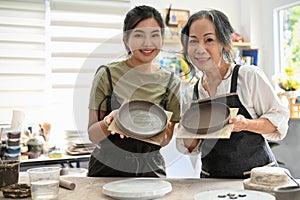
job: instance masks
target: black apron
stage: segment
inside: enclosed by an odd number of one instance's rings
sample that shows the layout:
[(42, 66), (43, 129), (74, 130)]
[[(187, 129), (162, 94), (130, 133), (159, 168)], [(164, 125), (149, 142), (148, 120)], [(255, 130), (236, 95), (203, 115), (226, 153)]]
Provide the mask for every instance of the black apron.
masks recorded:
[[(126, 138), (121, 139), (118, 133), (114, 135), (110, 135), (105, 139), (100, 142), (98, 146), (93, 151), (89, 161), (89, 167), (88, 176), (93, 177), (166, 177), (165, 163), (160, 151), (161, 146), (145, 142), (131, 138)], [(167, 98), (169, 91), (169, 87), (173, 79), (174, 74), (172, 73), (169, 81), (166, 87), (166, 91), (159, 105), (165, 109), (166, 109)], [(117, 109), (121, 106), (112, 90), (110, 101), (111, 110)], [(111, 75), (108, 73), (109, 77)]]
[[(272, 166), (278, 166), (274, 156), (266, 140), (262, 135), (247, 131), (241, 131), (239, 132), (232, 132), (230, 139), (206, 139), (202, 141), (201, 150), (201, 155), (202, 167), (201, 178), (249, 178), (251, 169), (253, 168), (267, 165)], [(237, 88), (238, 72), (241, 65), (236, 65), (233, 71), (232, 77), (230, 94), (228, 95), (208, 100), (227, 104), (230, 108), (239, 108), (238, 114), (242, 115), (248, 119), (253, 119), (247, 110), (242, 104), (236, 92)], [(193, 101), (199, 99), (198, 88), (199, 80), (194, 87)], [(206, 101), (201, 101), (200, 103), (208, 102)]]

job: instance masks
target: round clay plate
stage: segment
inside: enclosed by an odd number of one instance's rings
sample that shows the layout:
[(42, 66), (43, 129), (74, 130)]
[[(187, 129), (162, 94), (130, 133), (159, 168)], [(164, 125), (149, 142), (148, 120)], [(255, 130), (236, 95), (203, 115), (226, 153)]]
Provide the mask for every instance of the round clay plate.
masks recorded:
[(221, 129), (226, 125), (227, 125), (230, 117), (230, 109), (226, 104), (215, 102), (209, 102), (207, 103), (203, 103), (193, 106), (185, 112), (182, 118), (181, 123), (184, 128), (189, 131), (193, 133), (203, 134), (210, 133), (214, 132)]
[(163, 109), (159, 106), (150, 102), (141, 100), (135, 100), (129, 102), (122, 105), (118, 112), (116, 120), (116, 125), (125, 133), (135, 137), (144, 138), (148, 138), (153, 136), (163, 131), (167, 126), (167, 115)]
[[(275, 198), (273, 195), (266, 193), (257, 191), (245, 190), (213, 190), (209, 191), (203, 192), (197, 194), (194, 196), (194, 200), (227, 200), (231, 199), (242, 200), (275, 200)], [(231, 196), (235, 196), (237, 198), (229, 197)]]
[(132, 178), (130, 179), (116, 181), (108, 183), (103, 186), (102, 191), (105, 195), (112, 197), (116, 199), (125, 200), (146, 200), (158, 198), (163, 196), (168, 193), (172, 191), (172, 186), (169, 182), (155, 178)]

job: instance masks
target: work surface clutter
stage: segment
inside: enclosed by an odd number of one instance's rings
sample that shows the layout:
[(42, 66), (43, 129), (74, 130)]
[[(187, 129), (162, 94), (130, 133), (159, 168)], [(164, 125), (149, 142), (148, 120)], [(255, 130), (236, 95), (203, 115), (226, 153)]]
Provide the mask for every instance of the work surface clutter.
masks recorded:
[[(177, 179), (168, 178), (164, 179), (154, 178), (97, 178), (83, 176), (73, 175), (60, 176), (58, 195), (58, 199), (82, 199), (83, 197), (86, 199), (121, 199), (126, 197), (126, 199), (160, 199), (173, 200), (192, 199), (196, 200), (201, 199), (242, 199), (246, 200), (251, 199), (275, 200), (275, 196), (279, 195), (272, 189), (293, 186), (292, 190), (283, 192), (286, 196), (286, 193), (293, 195), (289, 200), (294, 200), (299, 199), (300, 192), (300, 188), (295, 186), (295, 182), (290, 179), (288, 170), (280, 167), (276, 168), (272, 167), (259, 167), (252, 170), (250, 179), (207, 179), (199, 178)], [(25, 184), (30, 185), (29, 176), (28, 172), (19, 172), (19, 176), (18, 185)], [(44, 166), (42, 170), (52, 170)], [(1, 193), (0, 199), (6, 199)], [(31, 199), (31, 197), (27, 197), (23, 199)], [(278, 199), (283, 199), (278, 196)]]

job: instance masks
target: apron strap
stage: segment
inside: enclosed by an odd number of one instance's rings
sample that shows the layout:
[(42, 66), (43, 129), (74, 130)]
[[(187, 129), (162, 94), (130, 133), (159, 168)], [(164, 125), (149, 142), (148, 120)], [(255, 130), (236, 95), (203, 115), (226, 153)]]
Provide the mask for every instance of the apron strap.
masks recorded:
[(173, 82), (174, 72), (171, 72), (171, 75), (167, 85), (166, 88), (165, 94), (164, 94), (162, 99), (160, 103), (158, 104), (165, 109), (166, 109), (167, 104), (167, 100), (169, 93), (171, 83)]
[(236, 93), (237, 89), (237, 88), (238, 72), (240, 67), (242, 66), (240, 65), (235, 65), (235, 67), (234, 67), (232, 76), (231, 85), (230, 93)]
[(193, 91), (193, 100), (198, 100), (199, 98), (199, 90), (198, 92), (199, 79), (198, 79), (194, 86)]
[(111, 104), (111, 99), (113, 88), (111, 74), (108, 66), (104, 65), (102, 65), (96, 70), (96, 74), (101, 68), (105, 68), (106, 72), (108, 76), (108, 79), (110, 87), (110, 94), (106, 95), (105, 97), (100, 103), (98, 107), (98, 118), (99, 122), (101, 120), (100, 117), (100, 112), (102, 103), (106, 100), (107, 108), (106, 108), (107, 110), (105, 115), (107, 115), (112, 111)]

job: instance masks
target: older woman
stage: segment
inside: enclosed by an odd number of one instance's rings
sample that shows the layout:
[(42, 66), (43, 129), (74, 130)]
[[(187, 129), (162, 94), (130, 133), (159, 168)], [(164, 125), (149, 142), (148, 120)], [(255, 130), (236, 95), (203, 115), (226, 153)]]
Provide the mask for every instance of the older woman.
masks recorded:
[(230, 107), (239, 108), (238, 115), (230, 119), (229, 123), (233, 124), (233, 129), (230, 139), (206, 139), (202, 141), (198, 139), (186, 139), (177, 141), (177, 148), (190, 153), (200, 150), (202, 165), (201, 177), (222, 178), (248, 178), (251, 168), (266, 165), (277, 166), (276, 160), (268, 144), (267, 139), (272, 140), (280, 140), (285, 137), (288, 128), (289, 110), (281, 104), (271, 85), (261, 69), (257, 66), (239, 65), (235, 64), (233, 57), (232, 38), (233, 29), (226, 15), (218, 10), (202, 10), (192, 15), (185, 26), (182, 30), (181, 40), (184, 50), (185, 57), (193, 72), (198, 70), (202, 72), (199, 79), (195, 84), (188, 88), (183, 99), (183, 111), (190, 107), (193, 101), (209, 98), (213, 101), (226, 103)]

